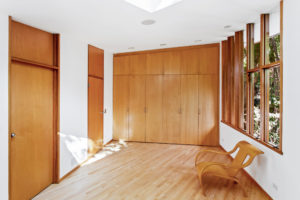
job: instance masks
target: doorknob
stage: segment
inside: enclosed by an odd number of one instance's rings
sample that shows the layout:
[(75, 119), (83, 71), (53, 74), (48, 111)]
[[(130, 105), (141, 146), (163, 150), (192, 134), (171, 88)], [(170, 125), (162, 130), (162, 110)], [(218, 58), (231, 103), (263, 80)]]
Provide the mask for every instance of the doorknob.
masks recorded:
[(11, 138), (13, 138), (17, 135), (15, 133), (11, 133)]
[(106, 113), (106, 109), (104, 109), (103, 112), (99, 112), (102, 114), (105, 114)]

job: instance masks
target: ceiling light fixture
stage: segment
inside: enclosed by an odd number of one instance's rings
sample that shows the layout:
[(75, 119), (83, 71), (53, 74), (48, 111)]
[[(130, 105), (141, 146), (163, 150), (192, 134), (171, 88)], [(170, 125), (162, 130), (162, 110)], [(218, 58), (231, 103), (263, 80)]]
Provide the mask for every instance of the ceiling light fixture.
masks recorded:
[(127, 49), (131, 50), (136, 49), (134, 47), (130, 47)]
[(227, 29), (231, 28), (231, 25), (228, 25), (224, 26), (225, 29)]
[(155, 23), (156, 23), (156, 21), (151, 19), (146, 19), (148, 20), (143, 20), (141, 23), (144, 25), (151, 25)]
[(126, 2), (131, 4), (139, 8), (151, 13), (158, 11), (165, 8), (173, 5), (183, 0), (125, 0)]
[(161, 46), (166, 46), (168, 44), (163, 44), (165, 43), (161, 44), (159, 45)]

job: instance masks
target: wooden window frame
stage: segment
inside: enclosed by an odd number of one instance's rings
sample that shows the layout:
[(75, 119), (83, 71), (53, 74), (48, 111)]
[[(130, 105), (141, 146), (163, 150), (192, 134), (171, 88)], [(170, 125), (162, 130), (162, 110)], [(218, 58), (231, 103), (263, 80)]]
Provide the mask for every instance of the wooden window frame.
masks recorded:
[[(249, 137), (278, 153), (283, 155), (282, 146), (282, 116), (283, 86), (283, 58), (282, 48), (283, 20), (283, 1), (280, 2), (280, 60), (273, 63), (269, 63), (267, 51), (269, 35), (269, 14), (261, 14), (260, 18), (261, 22), (261, 28), (260, 33), (261, 37), (260, 44), (260, 63), (258, 68), (254, 68), (254, 23), (247, 24), (246, 32), (247, 38), (247, 45), (246, 49), (247, 53), (247, 95), (247, 127), (244, 131), (241, 122), (243, 115), (243, 109), (241, 109), (242, 95), (241, 89), (243, 85), (239, 79), (235, 77), (230, 80), (225, 80), (221, 83), (230, 84), (228, 85), (222, 86), (223, 92), (222, 96), (224, 99), (221, 104), (226, 106), (227, 101), (228, 102), (234, 101), (235, 108), (231, 111), (230, 107), (225, 107), (222, 111), (222, 122)], [(265, 79), (266, 70), (279, 67), (280, 71), (280, 102), (279, 141), (279, 146), (276, 148), (269, 143), (268, 116), (269, 109), (266, 94), (266, 92), (269, 87), (268, 83)], [(261, 114), (260, 131), (260, 138), (254, 137), (253, 132), (254, 127), (253, 110), (253, 104), (251, 98), (251, 80), (250, 75), (256, 72), (260, 72), (260, 110)], [(223, 49), (223, 43), (226, 47), (227, 53), (222, 53), (222, 56), (227, 56), (227, 58), (223, 58), (222, 62), (223, 68), (223, 72), (222, 77), (228, 78), (228, 73), (235, 71), (234, 76), (238, 75), (243, 76), (243, 69), (240, 73), (241, 67), (239, 61), (239, 56), (237, 48), (238, 48), (242, 45), (235, 43), (240, 40), (240, 39), (237, 31), (235, 34), (234, 50), (235, 54), (234, 63), (234, 68), (229, 71), (228, 70), (232, 64), (229, 60), (228, 53), (230, 56), (232, 50), (228, 44), (231, 41), (229, 36), (227, 43), (223, 40), (222, 45), (222, 51)], [(231, 98), (233, 90), (235, 89), (234, 99)], [(236, 101), (237, 94), (240, 94), (240, 98)], [(232, 81), (234, 81), (234, 86), (232, 87)], [(228, 113), (230, 116), (228, 121), (228, 117)], [(230, 115), (234, 114), (234, 118)], [(235, 119), (234, 122), (230, 119)]]

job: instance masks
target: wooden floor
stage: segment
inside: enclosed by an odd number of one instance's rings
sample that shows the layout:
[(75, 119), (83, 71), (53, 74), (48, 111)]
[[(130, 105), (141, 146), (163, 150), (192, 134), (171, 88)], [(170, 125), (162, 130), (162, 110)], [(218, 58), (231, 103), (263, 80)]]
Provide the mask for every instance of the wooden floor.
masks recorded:
[[(188, 145), (179, 145), (148, 143), (123, 143), (113, 142), (107, 146), (92, 159), (64, 180), (59, 184), (50, 186), (33, 199), (36, 200), (65, 200), (63, 199), (78, 200), (84, 199), (93, 200), (136, 200), (186, 200), (193, 199), (237, 200), (246, 199), (261, 200), (269, 198), (254, 184), (252, 180), (243, 173), (238, 174), (247, 191), (248, 198), (244, 197), (238, 185), (235, 185), (228, 190), (228, 181), (221, 179), (207, 176), (204, 180), (206, 191), (206, 197), (202, 196), (199, 188), (199, 184), (194, 166), (194, 157), (199, 150), (207, 147), (203, 147)], [(219, 156), (217, 157), (208, 153), (203, 155), (202, 160), (211, 161), (230, 161), (229, 157)]]

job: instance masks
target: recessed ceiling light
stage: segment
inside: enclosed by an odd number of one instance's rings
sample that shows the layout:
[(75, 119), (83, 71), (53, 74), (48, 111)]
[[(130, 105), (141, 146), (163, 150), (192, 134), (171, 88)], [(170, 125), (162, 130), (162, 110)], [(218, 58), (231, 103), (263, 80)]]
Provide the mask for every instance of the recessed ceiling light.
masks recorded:
[(130, 47), (127, 49), (131, 50), (136, 49), (134, 47)]
[(151, 25), (155, 23), (156, 23), (156, 21), (151, 19), (146, 19), (148, 20), (143, 20), (141, 23), (144, 25)]
[(126, 2), (131, 4), (139, 8), (151, 13), (158, 11), (165, 8), (173, 5), (183, 0), (125, 0)]
[(231, 28), (231, 25), (228, 25), (224, 26), (225, 29), (227, 29)]
[(195, 44), (196, 43), (202, 42), (202, 40), (195, 40)]
[(166, 46), (168, 44), (160, 44), (160, 46)]

